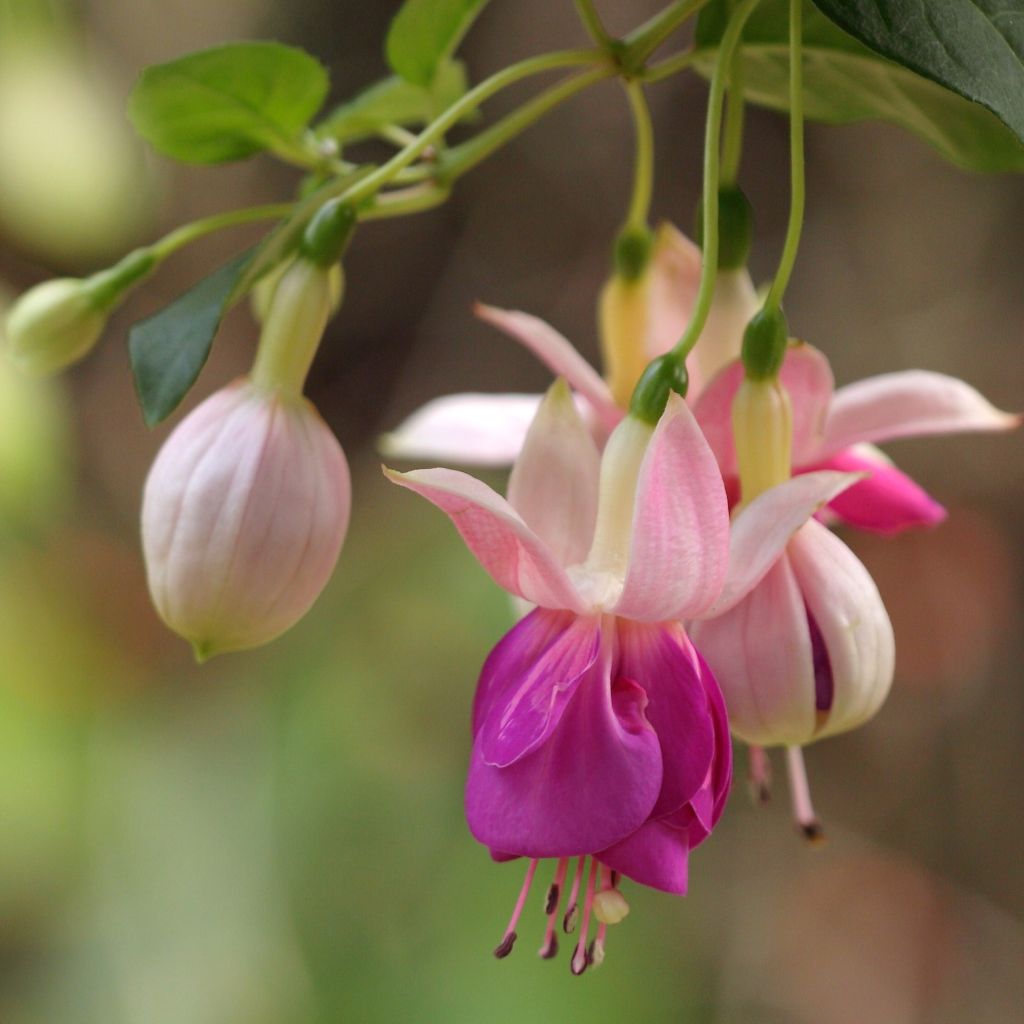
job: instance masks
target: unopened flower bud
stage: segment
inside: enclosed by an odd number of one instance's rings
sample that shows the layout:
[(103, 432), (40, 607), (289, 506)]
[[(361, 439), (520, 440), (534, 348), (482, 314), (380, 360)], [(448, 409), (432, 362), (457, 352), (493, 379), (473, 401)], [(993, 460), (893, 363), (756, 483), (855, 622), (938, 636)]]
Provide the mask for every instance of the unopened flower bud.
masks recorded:
[(191, 642), (199, 658), (267, 643), (294, 624), (310, 607), (332, 574), (347, 527), (351, 496), (348, 466), (339, 443), (307, 400), (242, 379), (215, 393), (183, 420), (167, 440), (152, 467), (145, 486), (142, 515), (142, 534), (150, 591), (159, 614), (170, 627)]
[(94, 346), (105, 326), (108, 314), (95, 303), (83, 280), (67, 278), (47, 281), (29, 290), (14, 304), (7, 317), (5, 330), (8, 355), (17, 367), (29, 375), (40, 376), (55, 372), (83, 357)]

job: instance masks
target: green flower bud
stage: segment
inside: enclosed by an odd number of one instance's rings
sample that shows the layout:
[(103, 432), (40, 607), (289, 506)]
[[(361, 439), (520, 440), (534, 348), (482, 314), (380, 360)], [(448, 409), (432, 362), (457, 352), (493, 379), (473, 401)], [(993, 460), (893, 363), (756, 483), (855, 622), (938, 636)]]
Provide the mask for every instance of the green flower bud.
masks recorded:
[[(734, 270), (745, 266), (751, 249), (753, 236), (753, 217), (752, 208), (744, 193), (737, 186), (720, 190), (718, 198), (719, 241), (718, 254), (718, 269)], [(695, 233), (697, 244), (703, 246), (703, 204), (698, 202), (696, 217), (696, 229)]]
[(776, 377), (784, 360), (788, 338), (788, 324), (785, 316), (780, 310), (770, 311), (762, 308), (751, 320), (744, 333), (742, 345), (741, 358), (748, 378), (752, 380), (762, 380)]
[(630, 416), (652, 426), (658, 422), (667, 405), (669, 394), (674, 392), (685, 398), (688, 386), (688, 376), (685, 366), (670, 353), (654, 359), (645, 370), (635, 388), (630, 403), (629, 412)]
[(25, 373), (35, 376), (51, 374), (82, 358), (94, 346), (106, 325), (107, 311), (101, 307), (83, 280), (67, 278), (47, 281), (29, 290), (16, 301), (7, 316), (5, 328), (7, 352), (14, 364)]

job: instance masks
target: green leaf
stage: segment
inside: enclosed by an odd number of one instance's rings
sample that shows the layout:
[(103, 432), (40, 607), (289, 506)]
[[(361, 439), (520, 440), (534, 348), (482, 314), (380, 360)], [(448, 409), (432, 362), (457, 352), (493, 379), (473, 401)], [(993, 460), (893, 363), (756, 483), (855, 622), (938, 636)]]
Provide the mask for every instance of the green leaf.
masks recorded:
[(250, 42), (230, 44), (192, 53), (174, 61), (145, 69), (129, 98), (129, 115), (138, 133), (162, 153), (187, 163), (217, 163), (242, 159), (263, 150), (294, 147), (297, 138), (324, 101), (328, 90), (328, 76), (323, 66), (305, 51), (275, 43)]
[(442, 63), (429, 87), (418, 85), (398, 76), (391, 76), (371, 86), (334, 110), (317, 127), (317, 134), (343, 143), (370, 136), (389, 125), (412, 126), (426, 125), (467, 91), (465, 68), (461, 62), (448, 60)]
[(1024, 143), (1024, 7), (1019, 0), (814, 0), (819, 8), (840, 26), (871, 49), (993, 111)]
[[(990, 111), (875, 53), (837, 27), (808, 1), (804, 5), (804, 105), (807, 118), (832, 123), (848, 123), (872, 118), (895, 124), (918, 135), (958, 166), (977, 171), (1024, 170), (1024, 149), (1013, 133)], [(788, 110), (788, 5), (786, 0), (762, 0), (743, 32), (745, 92), (750, 101), (779, 110)], [(724, 0), (714, 0), (699, 16), (696, 39), (698, 70), (709, 77), (727, 15)]]
[(178, 405), (194, 383), (207, 359), (215, 333), (234, 296), (236, 287), (253, 254), (249, 250), (222, 267), (151, 317), (133, 326), (129, 333), (129, 351), (137, 392), (147, 425), (154, 426), (168, 416)]
[(406, 0), (391, 23), (386, 40), (385, 48), (388, 64), (399, 76), (414, 84), (429, 87), (442, 63), (452, 55), (473, 21), (486, 4), (488, 0)]

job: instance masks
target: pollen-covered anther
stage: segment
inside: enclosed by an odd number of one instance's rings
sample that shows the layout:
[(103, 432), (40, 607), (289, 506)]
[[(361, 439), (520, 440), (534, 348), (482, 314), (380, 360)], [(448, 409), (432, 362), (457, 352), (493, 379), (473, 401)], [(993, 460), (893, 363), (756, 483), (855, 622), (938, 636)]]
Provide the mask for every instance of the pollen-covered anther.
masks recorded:
[(595, 895), (593, 905), (593, 913), (598, 922), (609, 925), (618, 923), (628, 915), (630, 909), (628, 902), (619, 890), (612, 888), (606, 888)]

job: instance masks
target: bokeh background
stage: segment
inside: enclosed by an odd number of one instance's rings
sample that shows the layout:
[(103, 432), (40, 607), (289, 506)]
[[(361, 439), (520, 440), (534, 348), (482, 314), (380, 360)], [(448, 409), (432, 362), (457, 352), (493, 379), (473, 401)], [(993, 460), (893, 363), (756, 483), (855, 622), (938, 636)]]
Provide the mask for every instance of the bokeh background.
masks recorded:
[[(479, 663), (510, 622), (510, 610), (439, 514), (382, 481), (373, 439), (426, 399), (453, 390), (541, 390), (547, 378), (526, 354), (471, 317), (474, 298), (543, 314), (596, 360), (595, 301), (628, 192), (632, 139), (622, 91), (608, 83), (571, 102), (463, 181), (443, 209), (360, 231), (346, 263), (350, 290), (314, 368), (308, 390), (352, 457), (357, 495), (353, 524), (335, 577), (309, 617), (272, 647), (195, 666), (187, 646), (162, 628), (148, 602), (136, 531), (145, 469), (170, 428), (144, 429), (127, 370), (125, 329), (258, 236), (243, 230), (210, 240), (171, 261), (117, 316), (101, 349), (57, 382), (32, 384), (0, 368), (0, 1020), (7, 1024), (311, 1024), (317, 1022), (665, 1021), (752, 1024), (1001, 1024), (1024, 1019), (1021, 756), (1024, 448), (1018, 436), (918, 440), (891, 446), (891, 453), (950, 508), (945, 526), (888, 540), (847, 537), (877, 578), (897, 629), (897, 681), (889, 703), (870, 726), (807, 751), (814, 793), (831, 842), (811, 851), (792, 832), (781, 766), (772, 804), (754, 808), (744, 791), (742, 755), (730, 808), (717, 833), (694, 856), (687, 900), (627, 888), (634, 912), (612, 932), (605, 966), (573, 980), (565, 960), (537, 962), (542, 911), (531, 903), (512, 959), (491, 959), (522, 877), (518, 865), (493, 865), (465, 830), (461, 810), (470, 700)], [(330, 67), (337, 99), (384, 74), (380, 40), (398, 2), (227, 0), (5, 2), (0, 5), (0, 282), (10, 295), (52, 274), (88, 272), (187, 218), (290, 195), (297, 174), (264, 158), (217, 170), (174, 167), (136, 144), (121, 110), (140, 68), (222, 40), (268, 37), (306, 46)], [(965, 377), (1004, 408), (1019, 408), (1024, 390), (1024, 180), (966, 175), (894, 128), (810, 126), (806, 240), (787, 302), (793, 329), (828, 353), (839, 381), (919, 365)], [(658, 134), (656, 213), (688, 227), (698, 193), (704, 83), (685, 77), (650, 88)], [(494, 0), (464, 48), (475, 78), (519, 56), (584, 41), (569, 0)], [(777, 115), (750, 112), (743, 180), (757, 214), (754, 276), (770, 275), (784, 229), (788, 191), (786, 124)], [(246, 369), (256, 332), (243, 308), (228, 320), (192, 402)], [(654, 0), (597, 4), (624, 31), (657, 8)], [(490, 118), (514, 102), (503, 95), (486, 109)]]

